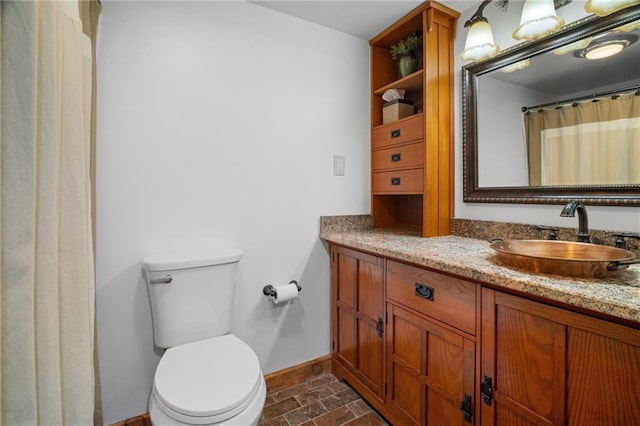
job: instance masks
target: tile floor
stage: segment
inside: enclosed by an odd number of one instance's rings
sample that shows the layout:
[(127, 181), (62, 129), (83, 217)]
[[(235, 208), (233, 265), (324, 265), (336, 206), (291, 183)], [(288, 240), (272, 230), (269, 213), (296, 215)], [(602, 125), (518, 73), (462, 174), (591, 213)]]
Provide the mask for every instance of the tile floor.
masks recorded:
[(336, 426), (340, 425), (361, 426), (367, 425), (378, 426), (383, 426), (388, 424), (361, 399), (359, 395), (343, 382), (338, 381), (332, 374), (324, 374), (305, 383), (267, 393), (265, 406), (259, 426)]

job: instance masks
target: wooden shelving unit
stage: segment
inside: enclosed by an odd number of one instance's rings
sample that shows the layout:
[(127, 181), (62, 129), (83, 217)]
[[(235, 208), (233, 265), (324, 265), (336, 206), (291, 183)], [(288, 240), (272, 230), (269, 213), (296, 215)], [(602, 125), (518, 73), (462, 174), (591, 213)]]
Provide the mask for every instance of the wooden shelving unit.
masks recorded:
[[(406, 228), (415, 230), (425, 236), (446, 235), (450, 233), (450, 221), (453, 216), (453, 44), (458, 12), (432, 1), (427, 1), (418, 7), (370, 41), (371, 53), (372, 199), (372, 211), (375, 228)], [(398, 66), (390, 56), (389, 47), (413, 33), (423, 34), (423, 49), (421, 69), (403, 78), (399, 75)], [(413, 102), (420, 124), (412, 116), (393, 123), (382, 124), (383, 94), (390, 89), (402, 89), (406, 91), (404, 98)], [(406, 157), (420, 152), (419, 162)], [(390, 157), (391, 164), (383, 158), (387, 153)]]

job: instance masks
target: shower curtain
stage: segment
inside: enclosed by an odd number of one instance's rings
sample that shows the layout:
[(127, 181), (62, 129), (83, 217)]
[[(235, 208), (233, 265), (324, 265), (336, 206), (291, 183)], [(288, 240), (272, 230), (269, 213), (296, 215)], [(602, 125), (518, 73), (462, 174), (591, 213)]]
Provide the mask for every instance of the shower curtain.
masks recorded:
[(640, 95), (634, 90), (629, 93), (597, 98), (560, 106), (552, 106), (523, 114), (528, 151), (530, 186), (564, 185), (620, 185), (640, 183), (640, 169), (637, 164), (640, 153)]
[(84, 34), (77, 1), (56, 2), (2, 1), (0, 5), (0, 346), (0, 425), (89, 425), (94, 423), (95, 368), (94, 363), (94, 267), (92, 225), (91, 170), (92, 41)]

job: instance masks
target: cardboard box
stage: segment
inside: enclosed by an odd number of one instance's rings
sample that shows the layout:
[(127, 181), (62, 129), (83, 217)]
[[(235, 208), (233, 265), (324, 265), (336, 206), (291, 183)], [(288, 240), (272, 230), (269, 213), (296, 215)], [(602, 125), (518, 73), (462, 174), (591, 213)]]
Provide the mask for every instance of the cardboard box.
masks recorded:
[(384, 103), (383, 108), (383, 124), (386, 124), (414, 114), (414, 106), (411, 102), (404, 100), (397, 99), (393, 101)]

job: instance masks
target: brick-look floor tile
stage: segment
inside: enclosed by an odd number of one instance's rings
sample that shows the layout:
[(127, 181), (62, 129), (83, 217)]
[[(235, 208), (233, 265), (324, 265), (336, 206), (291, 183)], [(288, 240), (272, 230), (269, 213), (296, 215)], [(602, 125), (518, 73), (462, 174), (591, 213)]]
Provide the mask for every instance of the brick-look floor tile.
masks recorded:
[(356, 417), (353, 412), (349, 410), (346, 406), (343, 406), (318, 417), (313, 420), (316, 426), (337, 426), (342, 425), (355, 418)]
[(263, 411), (263, 418), (268, 419), (274, 418), (291, 411), (300, 407), (300, 405), (293, 396), (289, 398), (278, 402), (265, 407)]
[(281, 415), (281, 416), (269, 419), (267, 419), (263, 417), (259, 423), (258, 426), (290, 426), (286, 419), (285, 419), (283, 415)]
[(328, 374), (327, 374), (318, 377), (308, 382), (309, 386), (312, 387), (323, 385), (330, 383), (338, 382), (334, 375)]
[(347, 384), (346, 383), (335, 380), (335, 381), (326, 384), (334, 393), (337, 393), (344, 390), (349, 388)]
[(359, 417), (372, 411), (371, 407), (361, 399), (359, 399), (347, 404), (347, 408), (353, 412), (356, 417)]
[(364, 426), (368, 425), (381, 426), (387, 424), (360, 397), (344, 382), (338, 381), (331, 373), (317, 377), (305, 383), (274, 391), (268, 391), (264, 411), (258, 426), (336, 426), (341, 425)]
[(279, 391), (271, 395), (274, 401), (278, 402), (299, 394), (311, 388), (310, 387), (307, 382), (302, 384), (296, 385)]
[(333, 395), (333, 391), (323, 384), (322, 386), (317, 387), (313, 388), (295, 396), (296, 399), (301, 406), (303, 406), (323, 399), (329, 396)]
[(300, 407), (285, 414), (284, 416), (291, 425), (292, 426), (297, 426), (302, 424), (309, 419), (313, 419), (327, 412), (327, 410), (318, 402), (314, 402), (314, 403)]
[(358, 417), (352, 420), (345, 424), (349, 426), (384, 426), (388, 424), (382, 420), (375, 412), (371, 412), (363, 416)]
[(358, 394), (350, 388), (344, 390), (326, 398), (321, 401), (325, 408), (329, 411), (331, 411), (337, 408), (345, 405), (355, 400), (359, 399)]

